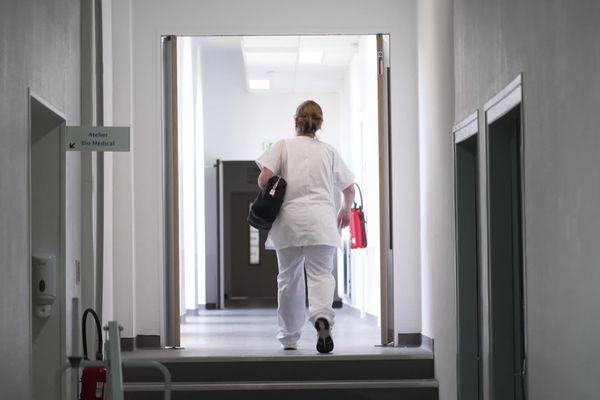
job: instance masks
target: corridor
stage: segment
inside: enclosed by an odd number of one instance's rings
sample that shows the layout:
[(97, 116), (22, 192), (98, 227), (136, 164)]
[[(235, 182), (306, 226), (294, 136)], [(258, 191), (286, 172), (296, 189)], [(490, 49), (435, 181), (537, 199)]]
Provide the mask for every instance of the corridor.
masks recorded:
[[(1, 0), (0, 7), (0, 383), (1, 399), (75, 400), (80, 371), (60, 375), (65, 365), (83, 355), (82, 315), (89, 307), (120, 336), (124, 359), (161, 360), (171, 369), (178, 399), (215, 398), (246, 399), (246, 388), (266, 399), (336, 398), (462, 400), (598, 400), (600, 391), (599, 338), (600, 136), (600, 1), (471, 0)], [(309, 98), (324, 106), (323, 141), (337, 147), (352, 164), (363, 188), (369, 245), (338, 256), (338, 294), (343, 304), (334, 331), (334, 354), (317, 355), (315, 330), (306, 323), (298, 351), (286, 352), (278, 347), (275, 309), (227, 309), (233, 301), (266, 295), (239, 291), (270, 257), (248, 226), (228, 228), (225, 203), (246, 195), (220, 196), (224, 181), (219, 165), (253, 160), (272, 143), (294, 135), (293, 113), (297, 105)], [(100, 151), (74, 146), (68, 132), (118, 129), (128, 146)], [(112, 366), (113, 382), (149, 384), (154, 393), (127, 393), (127, 400), (162, 398), (157, 377), (120, 370)], [(328, 37), (328, 46), (314, 62), (300, 62), (301, 52), (312, 53), (316, 37)], [(172, 151), (180, 140), (185, 151), (204, 155), (189, 162), (196, 174), (176, 174), (189, 159)], [(380, 319), (384, 338), (398, 347), (377, 347), (381, 333), (374, 319), (360, 319), (347, 305)], [(312, 92), (299, 71), (320, 72), (321, 92)], [(257, 178), (247, 169), (237, 176), (255, 192)], [(225, 248), (227, 230), (244, 233), (238, 244)], [(231, 253), (245, 259), (242, 272), (229, 268)], [(249, 81), (272, 81), (273, 87), (252, 89)], [(175, 186), (196, 194), (174, 200)], [(431, 349), (402, 347), (423, 342), (436, 344)], [(179, 90), (176, 77), (196, 77)], [(181, 47), (165, 45), (173, 37), (184, 40)], [(285, 68), (272, 67), (278, 58), (290, 61)], [(176, 109), (180, 98), (194, 107)], [(283, 76), (294, 85), (277, 86)], [(183, 349), (163, 349), (174, 342)], [(234, 207), (244, 217), (248, 208)], [(88, 323), (88, 339), (95, 328)]]
[[(181, 326), (181, 350), (146, 349), (123, 353), (125, 359), (139, 358), (238, 357), (278, 357), (301, 356), (318, 356), (315, 348), (316, 338), (315, 329), (306, 321), (297, 351), (283, 351), (275, 337), (277, 330), (276, 308), (245, 308), (231, 309), (199, 311), (197, 316), (187, 316)], [(377, 345), (380, 339), (380, 331), (373, 317), (360, 318), (359, 313), (347, 307), (336, 310), (336, 323), (333, 330), (335, 346), (332, 357), (342, 357), (356, 355), (422, 357), (432, 357), (432, 352), (426, 348), (412, 348), (382, 347)]]

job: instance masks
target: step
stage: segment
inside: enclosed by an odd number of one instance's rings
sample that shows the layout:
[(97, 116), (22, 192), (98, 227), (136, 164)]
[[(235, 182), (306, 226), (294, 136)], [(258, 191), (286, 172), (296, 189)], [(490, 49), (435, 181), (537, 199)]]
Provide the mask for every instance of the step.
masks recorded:
[[(396, 400), (438, 400), (438, 385), (434, 379), (427, 380), (366, 380), (344, 381), (291, 381), (245, 382), (235, 381), (220, 383), (177, 382), (172, 384), (171, 400), (209, 400), (213, 399), (224, 400), (247, 400), (251, 399), (272, 400), (294, 400), (298, 399), (325, 400), (348, 399)], [(164, 385), (157, 383), (125, 384), (125, 400), (164, 400)]]
[[(281, 400), (312, 399), (364, 399), (383, 400), (392, 399), (415, 400), (438, 400), (438, 388), (434, 376), (434, 360), (431, 354), (408, 355), (400, 352), (391, 352), (387, 354), (341, 355), (337, 354), (315, 355), (255, 356), (225, 357), (193, 357), (153, 358), (165, 366), (172, 375), (172, 400), (213, 399), (274, 399)], [(163, 399), (163, 375), (154, 369), (132, 368), (125, 366), (123, 371), (127, 400), (146, 400)]]
[[(169, 370), (173, 382), (216, 383), (233, 381), (256, 382), (269, 381), (273, 382), (312, 381), (393, 380), (425, 380), (434, 378), (434, 362), (433, 357), (380, 356), (372, 355), (318, 355), (312, 356), (265, 357), (241, 357), (158, 359)], [(162, 375), (158, 371), (150, 369), (124, 368), (124, 382), (162, 382)]]

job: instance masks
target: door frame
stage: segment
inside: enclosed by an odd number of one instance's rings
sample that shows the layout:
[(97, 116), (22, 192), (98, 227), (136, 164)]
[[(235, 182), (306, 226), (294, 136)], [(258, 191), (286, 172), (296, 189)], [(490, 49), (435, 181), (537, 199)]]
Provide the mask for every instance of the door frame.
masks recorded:
[(490, 135), (490, 125), (520, 105), (520, 142), (519, 155), (520, 169), (519, 173), (521, 197), (520, 201), (521, 213), (521, 246), (522, 278), (523, 334), (524, 362), (522, 366), (523, 388), (526, 399), (528, 394), (528, 367), (527, 363), (528, 357), (528, 332), (527, 279), (526, 244), (526, 237), (525, 200), (526, 196), (525, 173), (525, 148), (523, 94), (523, 74), (519, 72), (519, 75), (497, 94), (484, 104), (485, 150), (486, 161), (485, 166), (485, 181), (487, 238), (486, 260), (487, 264), (487, 279), (488, 349), (488, 382), (487, 395), (493, 400), (493, 367), (494, 357), (491, 331), (492, 327), (492, 307), (491, 294), (492, 290), (491, 281), (491, 245), (489, 223), (491, 219), (490, 210), (490, 167), (489, 163), (490, 157), (489, 139)]
[(454, 172), (455, 224), (455, 246), (456, 284), (455, 291), (456, 295), (457, 329), (457, 395), (460, 399), (461, 380), (460, 323), (459, 280), (460, 273), (459, 254), (458, 210), (457, 171), (456, 149), (459, 144), (476, 135), (478, 139), (477, 144), (477, 161), (476, 180), (477, 184), (476, 193), (477, 198), (475, 203), (479, 206), (476, 211), (477, 217), (476, 247), (477, 269), (478, 274), (477, 279), (477, 303), (478, 352), (479, 356), (478, 363), (478, 377), (479, 381), (478, 390), (478, 398), (482, 398), (483, 386), (483, 360), (482, 355), (483, 351), (482, 340), (482, 277), (481, 250), (481, 228), (480, 213), (481, 209), (480, 198), (480, 186), (481, 174), (480, 161), (481, 161), (479, 148), (480, 142), (479, 111), (477, 110), (460, 122), (455, 125), (452, 130), (453, 140), (453, 152), (452, 152)]
[[(32, 393), (49, 393), (53, 395), (60, 394), (61, 398), (66, 398), (70, 395), (72, 388), (69, 381), (72, 377), (66, 376), (56, 379), (43, 371), (59, 370), (63, 366), (56, 362), (56, 352), (64, 359), (69, 350), (67, 341), (72, 338), (67, 337), (68, 332), (73, 333), (73, 320), (72, 315), (79, 315), (79, 309), (73, 310), (73, 304), (80, 304), (81, 294), (78, 286), (77, 302), (70, 301), (67, 297), (67, 256), (66, 191), (66, 169), (67, 155), (65, 149), (66, 123), (67, 119), (65, 113), (54, 106), (42, 96), (29, 88), (27, 89), (28, 137), (27, 165), (28, 171), (27, 177), (28, 193), (27, 205), (28, 213), (28, 252), (29, 256), (28, 269), (28, 281), (32, 282), (32, 258), (34, 254), (33, 183), (33, 148), (32, 136), (34, 112), (34, 102), (43, 109), (46, 123), (58, 130), (57, 148), (59, 152), (56, 156), (58, 160), (59, 185), (58, 190), (58, 228), (60, 236), (54, 249), (56, 253), (54, 274), (55, 282), (56, 297), (52, 306), (54, 312), (40, 325), (44, 327), (38, 333), (48, 339), (48, 335), (58, 335), (59, 342), (55, 348), (44, 346), (38, 349), (34, 344), (35, 327), (33, 311), (32, 289), (29, 285), (29, 341), (31, 345), (31, 358), (33, 362), (32, 373)], [(35, 382), (35, 378), (43, 375), (45, 382)], [(67, 317), (67, 310), (72, 312)]]
[(379, 197), (380, 249), (379, 253), (380, 261), (380, 309), (381, 331), (380, 345), (396, 344), (395, 335), (394, 317), (393, 250), (392, 225), (392, 174), (391, 167), (392, 163), (391, 144), (391, 113), (389, 112), (391, 104), (391, 87), (390, 83), (391, 69), (389, 54), (389, 34), (376, 34), (377, 50), (378, 120), (379, 164)]
[(180, 348), (180, 283), (179, 234), (179, 176), (178, 172), (179, 158), (178, 133), (178, 101), (177, 68), (177, 35), (161, 36), (162, 74), (163, 118), (162, 140), (163, 148), (163, 199), (164, 203), (163, 218), (165, 228), (164, 233), (164, 275), (165, 305), (165, 346), (169, 348)]
[[(376, 36), (378, 45), (377, 61), (382, 68), (378, 74), (379, 118), (379, 162), (380, 240), (380, 251), (381, 345), (388, 345), (396, 343), (394, 317), (394, 281), (393, 277), (394, 265), (393, 261), (392, 186), (391, 105), (391, 66), (389, 50), (390, 33), (288, 33), (279, 34), (267, 34), (258, 36), (331, 36), (340, 35), (363, 36)], [(174, 234), (168, 232), (169, 223), (178, 225), (178, 212), (169, 206), (168, 197), (177, 205), (178, 190), (173, 183), (168, 182), (170, 176), (177, 171), (168, 171), (168, 162), (173, 163), (166, 145), (167, 134), (171, 128), (176, 133), (177, 121), (169, 121), (165, 118), (163, 122), (163, 160), (164, 168), (163, 182), (165, 201), (164, 213), (165, 223), (165, 292), (166, 304), (165, 329), (166, 339), (173, 335), (175, 347), (180, 346), (179, 286), (173, 288), (173, 283), (178, 283), (180, 275), (178, 254), (172, 255), (168, 249), (169, 243), (178, 239)], [(166, 91), (171, 90), (174, 101), (168, 103), (173, 107), (171, 112), (177, 112), (177, 86), (176, 67), (171, 71), (165, 71), (165, 55), (163, 54), (162, 70), (163, 84), (163, 115), (167, 110), (168, 105), (164, 98)], [(223, 210), (218, 209), (219, 226), (218, 231), (219, 243), (218, 248), (219, 288), (217, 309), (224, 307), (224, 275), (222, 243), (223, 239)], [(165, 35), (161, 36), (162, 40), (169, 38), (175, 39), (186, 36), (201, 37), (232, 37), (255, 36), (250, 33), (242, 33), (237, 34)], [(171, 76), (171, 88), (167, 89), (166, 76)], [(169, 325), (177, 321), (175, 332)], [(217, 181), (222, 180), (222, 174), (218, 172)], [(166, 340), (167, 347), (171, 347), (170, 340)], [(169, 213), (173, 219), (169, 222)], [(178, 150), (174, 148), (173, 155)], [(176, 53), (173, 59), (177, 60)], [(172, 293), (176, 289), (176, 294)]]

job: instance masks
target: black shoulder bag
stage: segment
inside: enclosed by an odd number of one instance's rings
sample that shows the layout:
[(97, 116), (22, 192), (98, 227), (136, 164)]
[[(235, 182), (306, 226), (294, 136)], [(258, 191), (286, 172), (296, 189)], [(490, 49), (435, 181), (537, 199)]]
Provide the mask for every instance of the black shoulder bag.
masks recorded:
[(259, 190), (259, 192), (256, 198), (251, 205), (247, 220), (250, 225), (258, 229), (266, 230), (270, 229), (278, 214), (282, 205), (287, 184), (285, 180), (279, 176), (272, 176), (269, 180), (265, 188)]
[[(276, 218), (279, 212), (283, 202), (287, 184), (283, 177), (274, 175), (276, 176), (271, 177), (265, 187), (260, 189), (256, 198), (251, 205), (247, 220), (250, 225), (258, 229), (265, 230), (269, 230)], [(283, 170), (284, 164), (283, 156), (280, 170)], [(283, 151), (286, 151), (285, 142)]]

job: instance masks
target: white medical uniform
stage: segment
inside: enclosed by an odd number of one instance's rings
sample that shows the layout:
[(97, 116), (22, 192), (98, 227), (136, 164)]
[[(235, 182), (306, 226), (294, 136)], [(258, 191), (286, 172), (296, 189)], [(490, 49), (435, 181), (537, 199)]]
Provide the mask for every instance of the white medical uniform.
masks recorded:
[(284, 345), (294, 345), (298, 341), (302, 327), (306, 319), (304, 295), (305, 291), (304, 268), (307, 274), (309, 305), (309, 318), (313, 325), (317, 318), (326, 318), (332, 327), (334, 322), (334, 312), (332, 306), (335, 287), (335, 280), (332, 274), (333, 266), (333, 256), (340, 243), (340, 234), (337, 224), (337, 211), (334, 198), (354, 182), (354, 176), (333, 146), (306, 136), (297, 136), (290, 139), (281, 140), (275, 143), (256, 160), (260, 168), (266, 167), (276, 175), (283, 176), (287, 183), (286, 193), (280, 212), (269, 233), (265, 248), (277, 250), (279, 272), (278, 277), (278, 312), (279, 328), (278, 339)]

